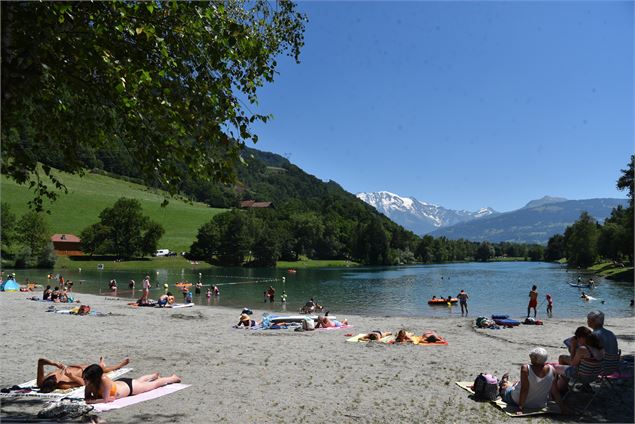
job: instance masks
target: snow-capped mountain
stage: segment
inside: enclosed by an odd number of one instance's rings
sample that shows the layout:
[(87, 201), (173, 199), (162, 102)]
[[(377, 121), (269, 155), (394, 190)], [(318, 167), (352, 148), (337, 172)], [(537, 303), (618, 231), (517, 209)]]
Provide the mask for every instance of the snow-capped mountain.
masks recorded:
[(412, 197), (403, 197), (387, 191), (379, 191), (381, 192), (361, 193), (356, 194), (357, 197), (373, 207), (397, 223), (419, 235), (426, 234), (437, 229), (480, 218), (498, 213), (491, 208), (482, 208), (474, 212), (463, 210), (455, 210), (418, 200)]

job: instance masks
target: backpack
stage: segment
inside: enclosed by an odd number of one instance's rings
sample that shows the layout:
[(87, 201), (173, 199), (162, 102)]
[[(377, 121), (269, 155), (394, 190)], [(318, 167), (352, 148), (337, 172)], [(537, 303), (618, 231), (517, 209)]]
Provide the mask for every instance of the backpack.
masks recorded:
[(305, 318), (302, 322), (302, 326), (303, 330), (307, 331), (311, 331), (315, 329), (315, 323), (313, 319), (309, 318)]
[(476, 378), (473, 385), (474, 397), (477, 400), (484, 400), (491, 401), (495, 400), (498, 396), (498, 383), (497, 378), (489, 374), (485, 374), (481, 373)]

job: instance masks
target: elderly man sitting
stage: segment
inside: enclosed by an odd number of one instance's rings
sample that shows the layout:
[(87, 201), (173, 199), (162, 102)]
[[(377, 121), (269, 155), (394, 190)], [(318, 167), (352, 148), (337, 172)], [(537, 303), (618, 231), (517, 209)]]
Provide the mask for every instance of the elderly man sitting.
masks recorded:
[[(614, 333), (603, 327), (604, 323), (604, 313), (598, 310), (587, 313), (587, 325), (593, 330), (593, 334), (599, 339), (606, 355), (613, 356), (618, 355), (619, 352), (617, 339)], [(558, 363), (567, 365), (571, 363), (571, 360), (577, 351), (578, 345), (576, 337), (573, 337), (564, 341), (567, 346), (570, 354), (568, 355), (561, 355)]]
[[(503, 375), (500, 385), (500, 394), (504, 402), (518, 407), (517, 415), (522, 415), (525, 408), (542, 408), (546, 406), (555, 376), (555, 372), (551, 365), (546, 365), (547, 357), (547, 351), (543, 348), (538, 347), (534, 349), (529, 353), (530, 363), (521, 366), (520, 375), (520, 381), (512, 384), (508, 378), (508, 374)], [(560, 403), (560, 397), (555, 399)]]

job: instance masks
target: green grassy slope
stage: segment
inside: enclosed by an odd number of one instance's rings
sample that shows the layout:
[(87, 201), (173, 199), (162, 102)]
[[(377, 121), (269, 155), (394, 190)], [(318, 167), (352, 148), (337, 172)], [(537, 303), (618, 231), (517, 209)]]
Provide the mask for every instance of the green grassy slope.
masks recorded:
[[(164, 227), (165, 231), (158, 248), (165, 248), (175, 251), (187, 251), (194, 240), (199, 227), (210, 220), (213, 216), (226, 210), (211, 208), (201, 203), (189, 203), (172, 198), (166, 207), (160, 206), (164, 198), (162, 193), (144, 186), (96, 174), (87, 174), (83, 177), (60, 173), (60, 177), (69, 190), (68, 194), (60, 194), (57, 201), (53, 203), (46, 202), (45, 207), (52, 212), (46, 218), (52, 233), (70, 233), (78, 235), (87, 226), (99, 221), (98, 215), (104, 208), (112, 206), (115, 201), (121, 197), (135, 198), (141, 202), (145, 214)], [(12, 212), (19, 218), (28, 208), (27, 203), (33, 196), (26, 186), (21, 186), (3, 176), (0, 180), (0, 195), (3, 202), (9, 203)]]

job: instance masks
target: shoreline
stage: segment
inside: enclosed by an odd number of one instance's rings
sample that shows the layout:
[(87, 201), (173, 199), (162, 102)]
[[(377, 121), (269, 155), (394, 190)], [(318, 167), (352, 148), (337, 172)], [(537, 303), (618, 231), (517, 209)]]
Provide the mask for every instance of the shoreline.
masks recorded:
[[(3, 343), (0, 349), (4, 364), (0, 387), (9, 387), (35, 378), (37, 358), (43, 357), (68, 363), (95, 363), (102, 354), (108, 364), (130, 356), (133, 371), (125, 376), (136, 377), (158, 371), (166, 375), (176, 373), (191, 387), (167, 396), (101, 414), (102, 419), (110, 423), (142, 421), (172, 423), (243, 422), (273, 423), (302, 421), (320, 423), (363, 422), (425, 422), (431, 420), (446, 422), (515, 422), (495, 408), (470, 400), (466, 392), (454, 385), (455, 381), (471, 381), (481, 372), (489, 372), (499, 377), (507, 371), (514, 380), (519, 378), (519, 365), (528, 361), (528, 351), (537, 346), (547, 347), (551, 361), (566, 351), (561, 342), (585, 321), (583, 310), (579, 319), (555, 319), (542, 326), (524, 326), (502, 330), (473, 329), (473, 318), (370, 317), (330, 312), (340, 319), (347, 318), (354, 328), (330, 331), (295, 332), (290, 330), (252, 331), (232, 328), (238, 321), (241, 309), (222, 306), (175, 309), (131, 308), (123, 300), (108, 300), (103, 296), (83, 294), (79, 298), (94, 311), (107, 313), (103, 316), (74, 316), (44, 312), (52, 304), (25, 300), (29, 293), (0, 293), (0, 309), (6, 324), (1, 331)], [(394, 332), (402, 328), (420, 335), (426, 329), (434, 329), (448, 340), (449, 346), (422, 346), (349, 343), (344, 335), (379, 330)], [(606, 391), (591, 405), (592, 421), (633, 422), (632, 387), (617, 396)], [(608, 317), (606, 326), (617, 334), (623, 354), (635, 354), (635, 319)], [(35, 403), (2, 401), (3, 418), (19, 414), (35, 415), (42, 406)], [(260, 320), (263, 310), (255, 308), (253, 317)], [(452, 411), (447, 415), (436, 415), (435, 410)], [(537, 417), (539, 422), (551, 422), (549, 417)], [(604, 407), (619, 402), (619, 407)], [(71, 305), (55, 304), (59, 308)]]

